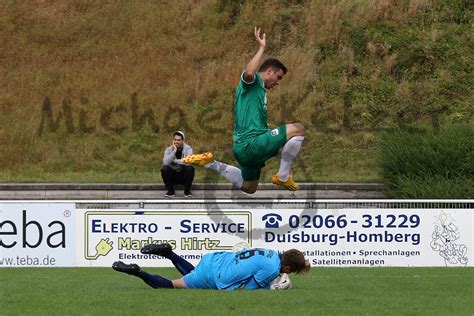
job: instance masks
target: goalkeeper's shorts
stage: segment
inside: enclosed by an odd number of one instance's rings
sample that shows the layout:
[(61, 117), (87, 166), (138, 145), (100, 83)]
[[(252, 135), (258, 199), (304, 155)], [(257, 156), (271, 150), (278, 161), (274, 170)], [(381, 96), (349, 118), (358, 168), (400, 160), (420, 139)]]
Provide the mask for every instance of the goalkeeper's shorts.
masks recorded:
[(198, 289), (217, 289), (213, 275), (212, 265), (214, 252), (203, 256), (202, 258), (194, 270), (187, 274), (183, 278), (184, 282), (187, 288)]

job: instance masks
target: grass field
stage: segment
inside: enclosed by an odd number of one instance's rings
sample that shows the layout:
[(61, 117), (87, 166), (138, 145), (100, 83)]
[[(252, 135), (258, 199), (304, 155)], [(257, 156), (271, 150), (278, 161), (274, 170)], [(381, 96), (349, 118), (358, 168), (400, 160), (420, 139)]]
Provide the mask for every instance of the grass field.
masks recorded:
[[(173, 315), (273, 315), (277, 314), (308, 315), (474, 315), (474, 270), (470, 268), (327, 268), (313, 269), (308, 276), (292, 276), (293, 289), (286, 291), (237, 291), (183, 290), (156, 290), (149, 287), (140, 280), (133, 277), (118, 273), (109, 268), (56, 268), (52, 269), (36, 268), (0, 268), (1, 300), (0, 314), (5, 315), (79, 315), (140, 315), (144, 314)], [(174, 268), (148, 269), (147, 271), (171, 278), (179, 277)]]

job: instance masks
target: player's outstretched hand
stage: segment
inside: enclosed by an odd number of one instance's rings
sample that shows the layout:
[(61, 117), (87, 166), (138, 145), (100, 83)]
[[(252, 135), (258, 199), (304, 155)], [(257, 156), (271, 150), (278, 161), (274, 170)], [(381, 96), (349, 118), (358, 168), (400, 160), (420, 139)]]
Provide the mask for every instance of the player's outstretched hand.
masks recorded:
[(266, 35), (264, 32), (261, 38), (260, 35), (260, 28), (255, 27), (254, 30), (255, 37), (258, 43), (261, 47), (265, 47), (266, 45)]

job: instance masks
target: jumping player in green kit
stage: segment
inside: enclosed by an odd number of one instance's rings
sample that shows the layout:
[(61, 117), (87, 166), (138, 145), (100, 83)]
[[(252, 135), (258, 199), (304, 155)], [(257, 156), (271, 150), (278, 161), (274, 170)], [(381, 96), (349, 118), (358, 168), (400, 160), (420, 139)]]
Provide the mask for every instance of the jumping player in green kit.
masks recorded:
[(257, 190), (261, 171), (267, 160), (281, 153), (281, 162), (279, 171), (272, 178), (273, 183), (284, 187), (292, 191), (298, 190), (298, 186), (290, 173), (291, 166), (301, 148), (304, 137), (304, 126), (299, 123), (285, 124), (273, 129), (269, 129), (268, 124), (267, 101), (266, 91), (278, 85), (287, 73), (287, 69), (279, 60), (272, 58), (267, 59), (261, 63), (266, 44), (266, 35), (260, 36), (260, 29), (255, 28), (254, 33), (259, 47), (257, 52), (247, 65), (241, 75), (240, 82), (236, 89), (234, 103), (234, 138), (233, 151), (235, 159), (239, 162), (240, 169), (230, 165), (214, 160), (212, 153), (208, 152), (201, 154), (191, 155), (182, 159), (183, 163), (201, 166), (217, 172), (226, 178), (236, 187), (247, 193), (253, 193)]

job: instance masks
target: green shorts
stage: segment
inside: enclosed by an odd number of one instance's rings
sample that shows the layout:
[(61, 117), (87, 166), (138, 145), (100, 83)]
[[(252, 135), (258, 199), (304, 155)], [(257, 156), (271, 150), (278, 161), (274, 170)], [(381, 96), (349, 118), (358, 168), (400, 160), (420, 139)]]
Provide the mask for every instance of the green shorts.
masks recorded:
[(282, 125), (277, 128), (268, 130), (264, 133), (257, 136), (250, 140), (243, 143), (234, 143), (233, 148), (233, 153), (235, 158), (240, 164), (242, 176), (245, 181), (251, 181), (258, 180), (260, 177), (261, 170), (265, 165), (265, 161), (277, 155), (287, 140), (286, 131), (286, 125)]

